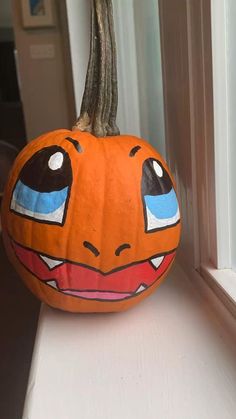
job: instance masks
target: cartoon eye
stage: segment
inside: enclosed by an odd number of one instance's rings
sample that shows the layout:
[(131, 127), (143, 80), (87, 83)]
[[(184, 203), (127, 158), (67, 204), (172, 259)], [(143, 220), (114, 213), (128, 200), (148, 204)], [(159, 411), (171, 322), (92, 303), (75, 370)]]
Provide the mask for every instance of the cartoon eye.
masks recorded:
[(173, 187), (172, 182), (167, 172), (161, 163), (157, 160), (150, 158), (143, 163), (142, 182), (142, 195), (144, 211), (145, 227), (146, 232), (154, 232), (154, 231), (172, 226), (178, 223), (180, 219), (179, 209), (176, 194)]
[(72, 172), (70, 159), (68, 153), (60, 147), (55, 145), (43, 148), (34, 154), (26, 163), (22, 169), (13, 191), (10, 207), (11, 210), (27, 218), (32, 218), (42, 222), (57, 224), (61, 225), (64, 223), (72, 180)]

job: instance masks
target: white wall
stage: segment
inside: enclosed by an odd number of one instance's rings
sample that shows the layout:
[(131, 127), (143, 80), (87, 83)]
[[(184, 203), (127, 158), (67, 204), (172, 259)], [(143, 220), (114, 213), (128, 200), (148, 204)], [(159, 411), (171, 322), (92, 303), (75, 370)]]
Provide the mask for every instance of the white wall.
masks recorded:
[(148, 140), (157, 148), (159, 152), (165, 156), (166, 152), (165, 147), (165, 135), (164, 118), (163, 95), (162, 67), (161, 58), (160, 36), (158, 0), (150, 0), (146, 1), (140, 0), (133, 0), (136, 41), (137, 58), (138, 80), (140, 111), (140, 117), (141, 135)]
[(73, 79), (74, 90), (76, 109), (76, 114), (79, 115), (80, 107), (83, 94), (87, 67), (89, 55), (90, 24), (90, 2), (86, 0), (66, 0), (66, 4), (70, 45)]
[[(165, 155), (165, 149), (163, 103), (161, 65), (160, 38), (159, 32), (158, 1), (150, 0), (143, 2), (139, 0), (114, 0), (113, 5), (117, 47), (119, 100), (117, 120), (121, 133), (133, 134), (138, 136), (142, 136), (148, 140)], [(89, 51), (90, 3), (86, 0), (66, 0), (67, 8), (71, 50), (77, 114), (79, 114), (86, 73)]]
[(131, 134), (141, 136), (140, 115), (140, 108), (138, 82), (137, 57), (136, 44), (135, 40), (136, 38), (133, 7), (133, 0), (127, 0), (124, 3), (122, 0), (113, 1), (115, 29), (117, 46), (117, 57), (118, 79), (118, 92), (119, 96), (118, 107), (117, 120), (121, 133)]

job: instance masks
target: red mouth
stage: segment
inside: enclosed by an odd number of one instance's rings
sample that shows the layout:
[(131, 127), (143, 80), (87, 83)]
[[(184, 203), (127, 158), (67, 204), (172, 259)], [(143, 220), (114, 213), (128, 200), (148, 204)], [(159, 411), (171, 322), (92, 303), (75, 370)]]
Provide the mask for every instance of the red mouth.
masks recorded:
[(120, 267), (105, 273), (99, 270), (86, 265), (65, 260), (53, 258), (47, 255), (38, 253), (31, 249), (25, 248), (12, 240), (12, 246), (17, 257), (24, 267), (40, 280), (57, 291), (68, 295), (85, 299), (104, 301), (114, 301), (123, 300), (138, 295), (155, 283), (164, 273), (170, 265), (174, 258), (176, 251), (175, 249), (170, 252), (153, 256), (147, 260), (132, 263), (128, 265)]

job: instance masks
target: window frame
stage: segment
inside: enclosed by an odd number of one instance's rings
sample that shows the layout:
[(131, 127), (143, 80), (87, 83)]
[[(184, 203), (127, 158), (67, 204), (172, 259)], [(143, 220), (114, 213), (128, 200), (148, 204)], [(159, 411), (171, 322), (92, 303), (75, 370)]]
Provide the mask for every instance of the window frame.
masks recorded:
[[(183, 234), (179, 254), (179, 262), (196, 285), (196, 277), (202, 277), (210, 287), (231, 312), (236, 316), (236, 273), (231, 269), (230, 250), (230, 199), (228, 113), (227, 80), (227, 27), (226, 0), (201, 0), (197, 2), (190, 2), (186, 0), (177, 8), (172, 13), (173, 3), (168, 0), (159, 0), (164, 91), (166, 136), (169, 163), (176, 176), (183, 219)], [(176, 65), (176, 73), (183, 70), (186, 79), (183, 85), (178, 86), (180, 78), (178, 74), (168, 72), (170, 66)], [(173, 109), (177, 111), (178, 99), (180, 104), (179, 119), (173, 131)], [(181, 121), (189, 125), (189, 135), (182, 139), (179, 134), (185, 133), (179, 126)], [(180, 106), (183, 101), (187, 102), (185, 108), (187, 112), (187, 118)], [(181, 165), (184, 165), (184, 158), (188, 160), (186, 172), (182, 171)], [(175, 30), (175, 40), (168, 39)], [(179, 96), (177, 101), (173, 94), (173, 89)], [(181, 50), (175, 53), (174, 47)], [(170, 13), (175, 14), (171, 20)], [(181, 91), (185, 88), (185, 96)], [(178, 151), (175, 140), (178, 144)]]
[[(209, 258), (202, 263), (200, 267), (200, 273), (215, 292), (233, 314), (236, 315), (236, 272), (232, 269), (231, 254), (231, 220), (230, 197), (230, 147), (229, 124), (229, 104), (228, 91), (229, 87), (228, 78), (228, 50), (227, 27), (228, 23), (227, 14), (227, 1), (211, 0), (211, 22), (212, 44), (212, 63), (213, 85), (214, 138), (214, 156), (215, 162), (214, 171), (215, 207), (211, 209), (215, 212), (215, 218), (214, 225), (217, 248), (213, 261)], [(209, 240), (211, 245), (214, 238), (210, 235)], [(211, 174), (208, 168), (207, 173), (208, 180)]]

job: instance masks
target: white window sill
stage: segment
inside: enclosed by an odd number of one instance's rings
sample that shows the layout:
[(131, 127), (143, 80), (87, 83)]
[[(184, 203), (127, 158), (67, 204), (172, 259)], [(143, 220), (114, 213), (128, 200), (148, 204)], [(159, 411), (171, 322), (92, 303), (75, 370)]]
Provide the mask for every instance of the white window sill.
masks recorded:
[(205, 265), (201, 267), (201, 273), (209, 285), (214, 291), (235, 317), (236, 317), (236, 273), (231, 269), (216, 269), (210, 265)]
[(235, 335), (228, 327), (228, 321), (220, 322), (216, 313), (188, 279), (180, 267), (176, 265), (169, 277), (152, 296), (138, 306), (125, 313), (92, 315), (77, 315), (65, 313), (42, 306), (26, 400), (23, 419), (145, 419), (234, 419), (236, 410), (236, 400), (235, 396), (236, 380), (235, 358), (236, 352), (234, 343)]

